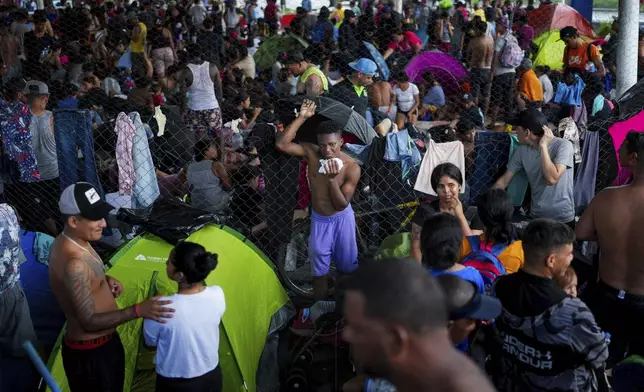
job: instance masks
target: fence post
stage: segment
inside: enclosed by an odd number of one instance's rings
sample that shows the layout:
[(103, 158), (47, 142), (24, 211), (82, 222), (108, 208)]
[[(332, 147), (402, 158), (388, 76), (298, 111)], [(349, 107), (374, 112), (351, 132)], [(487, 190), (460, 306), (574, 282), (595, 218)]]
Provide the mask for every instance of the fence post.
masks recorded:
[(620, 0), (618, 14), (620, 23), (619, 40), (617, 50), (617, 98), (621, 97), (627, 90), (637, 82), (638, 64), (639, 19), (639, 0)]

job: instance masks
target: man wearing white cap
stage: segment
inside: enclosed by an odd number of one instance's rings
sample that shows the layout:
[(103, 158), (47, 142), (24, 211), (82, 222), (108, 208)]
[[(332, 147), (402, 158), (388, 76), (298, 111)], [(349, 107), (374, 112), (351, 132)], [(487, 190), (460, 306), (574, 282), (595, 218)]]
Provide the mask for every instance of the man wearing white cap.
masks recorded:
[(96, 189), (89, 183), (80, 182), (69, 186), (62, 193), (59, 203), (59, 208), (64, 220), (64, 232), (56, 238), (51, 250), (49, 274), (51, 288), (67, 319), (66, 331), (62, 346), (63, 363), (71, 392), (98, 391), (122, 391), (125, 373), (125, 356), (123, 346), (116, 330), (117, 326), (141, 317), (164, 323), (163, 319), (171, 317), (174, 310), (166, 307), (172, 301), (161, 301), (153, 298), (123, 309), (118, 309), (115, 299), (124, 290), (120, 282), (104, 273), (104, 265), (100, 257), (93, 249), (89, 242), (99, 240), (106, 225), (105, 218), (113, 207), (101, 199)]

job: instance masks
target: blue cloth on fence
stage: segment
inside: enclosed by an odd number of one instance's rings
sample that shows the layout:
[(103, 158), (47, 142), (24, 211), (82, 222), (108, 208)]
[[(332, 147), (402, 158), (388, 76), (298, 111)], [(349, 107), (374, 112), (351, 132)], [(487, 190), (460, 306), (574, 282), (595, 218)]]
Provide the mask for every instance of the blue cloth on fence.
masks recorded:
[(30, 129), (31, 115), (28, 109), (22, 102), (18, 101), (9, 102), (0, 99), (0, 127), (3, 146), (4, 151), (9, 159), (18, 166), (19, 178), (20, 182), (31, 182), (38, 181), (40, 177), (37, 166)]
[(493, 185), (498, 175), (504, 171), (508, 163), (510, 151), (510, 139), (509, 134), (502, 132), (478, 132), (476, 136), (475, 145), (475, 158), (474, 169), (472, 177), (467, 180), (470, 185), (470, 196), (468, 202), (471, 206), (475, 204), (479, 194), (485, 192), (489, 187)]
[(132, 150), (134, 168), (136, 177), (133, 188), (132, 197), (132, 208), (144, 208), (149, 206), (159, 197), (160, 193), (156, 175), (156, 171), (150, 150), (148, 140), (148, 133), (140, 117), (139, 113), (133, 112), (128, 115), (136, 128), (136, 133), (133, 139), (133, 152)]
[(50, 249), (55, 239), (51, 236), (44, 233), (36, 232), (34, 236), (33, 248), (33, 252), (39, 262), (45, 265), (49, 265)]
[(348, 143), (343, 145), (351, 154), (355, 155), (356, 158), (363, 162), (365, 162), (368, 158), (369, 146), (364, 145), (352, 144)]
[(581, 95), (586, 85), (583, 81), (579, 75), (575, 75), (575, 80), (573, 84), (569, 86), (563, 82), (558, 83), (554, 98), (553, 99), (554, 102), (564, 104), (576, 106), (580, 106), (582, 102), (582, 98)]
[[(522, 206), (529, 183), (525, 170), (521, 169), (519, 172), (515, 173), (507, 189), (508, 194), (511, 196), (514, 206), (517, 207)], [(511, 158), (515, 151), (520, 145), (517, 135), (510, 135), (510, 142), (511, 144), (509, 157)]]
[(410, 177), (412, 173), (418, 169), (421, 163), (422, 159), (421, 155), (414, 143), (409, 135), (407, 130), (403, 130), (395, 133), (388, 133), (386, 136), (386, 146), (384, 156), (384, 160), (392, 162), (401, 162), (402, 168), (402, 178), (403, 180)]
[(593, 102), (593, 108), (592, 106), (591, 116), (594, 116), (599, 112), (603, 110), (604, 106), (606, 100), (602, 94), (596, 96)]
[(578, 213), (590, 204), (590, 202), (595, 195), (595, 191), (597, 172), (599, 161), (599, 145), (600, 137), (598, 132), (585, 131), (582, 153), (582, 161), (579, 166), (577, 174), (575, 178), (573, 191), (575, 206)]
[[(92, 113), (87, 110), (72, 110), (62, 109), (54, 112), (54, 129), (58, 159), (61, 189), (65, 189), (70, 185), (80, 181), (90, 182), (98, 191), (103, 199), (104, 193), (98, 177), (95, 161), (94, 142), (92, 128)], [(82, 162), (79, 161), (78, 150), (82, 153)], [(81, 172), (79, 177), (79, 167)]]

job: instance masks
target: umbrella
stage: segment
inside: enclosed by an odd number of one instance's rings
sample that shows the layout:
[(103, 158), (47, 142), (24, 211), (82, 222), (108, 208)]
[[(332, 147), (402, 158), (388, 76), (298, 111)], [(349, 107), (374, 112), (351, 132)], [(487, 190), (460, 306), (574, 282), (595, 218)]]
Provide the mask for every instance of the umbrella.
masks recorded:
[(545, 32), (552, 30), (559, 30), (567, 26), (572, 26), (576, 28), (581, 36), (595, 37), (593, 26), (575, 9), (562, 3), (557, 3), (540, 6), (532, 11), (528, 12), (528, 24), (533, 27), (537, 36)]
[(448, 93), (458, 93), (460, 90), (459, 82), (463, 79), (468, 77), (468, 73), (459, 61), (450, 55), (436, 51), (432, 51), (418, 54), (405, 66), (405, 71), (411, 82), (420, 82), (424, 73), (431, 72), (435, 75), (436, 79)]
[(305, 122), (297, 133), (297, 140), (300, 142), (306, 142), (317, 144), (316, 131), (318, 126), (322, 121), (329, 120), (335, 121), (344, 131), (352, 134), (359, 138), (365, 145), (369, 145), (373, 139), (378, 136), (374, 129), (370, 126), (365, 118), (347, 106), (333, 99), (326, 97), (313, 97), (299, 96), (281, 100), (277, 103), (278, 113), (281, 122), (286, 125), (294, 120), (301, 104), (306, 99), (311, 99), (317, 104), (316, 114)]
[(304, 39), (292, 34), (288, 33), (286, 34), (273, 36), (264, 41), (259, 47), (253, 57), (258, 69), (263, 70), (271, 68), (277, 61), (278, 55), (283, 52), (291, 51), (295, 50), (300, 52), (308, 47), (308, 43)]
[(376, 64), (380, 75), (385, 81), (389, 79), (390, 75), (390, 71), (385, 60), (380, 52), (376, 48), (374, 45), (367, 41), (363, 41), (363, 46), (361, 49), (361, 57), (369, 58), (373, 60)]

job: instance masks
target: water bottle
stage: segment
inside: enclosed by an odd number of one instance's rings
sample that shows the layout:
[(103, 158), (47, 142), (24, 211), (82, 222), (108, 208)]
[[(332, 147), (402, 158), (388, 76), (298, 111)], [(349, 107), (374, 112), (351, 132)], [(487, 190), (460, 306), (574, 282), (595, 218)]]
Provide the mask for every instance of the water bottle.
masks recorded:
[(383, 379), (376, 379), (368, 378), (365, 383), (365, 387), (364, 392), (395, 392), (396, 390), (395, 386), (389, 382)]
[(302, 322), (304, 322), (310, 318), (312, 322), (316, 322), (322, 315), (335, 311), (335, 301), (317, 301), (313, 306), (309, 308), (305, 308), (302, 313)]

